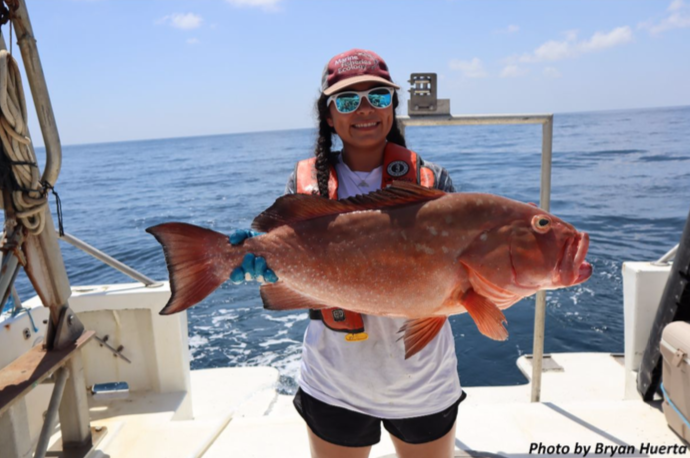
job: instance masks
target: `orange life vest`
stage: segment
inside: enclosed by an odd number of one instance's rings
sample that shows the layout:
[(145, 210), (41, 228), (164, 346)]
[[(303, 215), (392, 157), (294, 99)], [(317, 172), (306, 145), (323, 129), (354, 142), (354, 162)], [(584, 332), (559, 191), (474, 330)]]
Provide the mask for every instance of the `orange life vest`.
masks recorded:
[[(413, 182), (429, 188), (435, 187), (435, 175), (431, 169), (421, 166), (421, 159), (415, 152), (388, 141), (384, 151), (381, 189), (387, 187), (394, 181), (404, 181)], [(314, 319), (321, 319), (328, 328), (335, 331), (348, 333), (345, 340), (352, 341), (365, 340), (367, 337), (364, 331), (362, 315), (358, 313), (337, 308), (328, 308), (318, 311), (310, 310), (310, 317)], [(296, 170), (296, 192), (306, 194), (318, 193), (317, 171), (315, 167), (316, 157), (299, 161)], [(329, 199), (338, 200), (338, 179), (335, 169), (331, 164), (328, 185)]]

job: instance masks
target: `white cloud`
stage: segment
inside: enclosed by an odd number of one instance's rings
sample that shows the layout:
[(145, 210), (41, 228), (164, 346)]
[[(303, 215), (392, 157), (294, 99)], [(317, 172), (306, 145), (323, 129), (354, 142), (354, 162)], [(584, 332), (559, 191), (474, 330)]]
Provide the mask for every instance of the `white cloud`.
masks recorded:
[(500, 75), (502, 78), (515, 77), (525, 76), (528, 72), (528, 70), (511, 64), (504, 67)]
[(654, 35), (661, 33), (668, 30), (679, 28), (686, 28), (690, 27), (690, 15), (686, 15), (676, 12), (663, 20), (658, 24), (650, 28), (650, 32)]
[(676, 11), (677, 11), (683, 8), (684, 4), (683, 0), (673, 0), (671, 4), (669, 6), (667, 10), (671, 12)]
[(632, 31), (630, 27), (625, 26), (623, 27), (619, 27), (607, 33), (596, 32), (591, 39), (580, 44), (581, 49), (583, 53), (609, 48), (621, 45), (632, 41)]
[(559, 70), (553, 67), (545, 67), (543, 71), (544, 76), (548, 77), (549, 78), (559, 78), (562, 76)]
[(505, 28), (501, 29), (495, 31), (495, 33), (502, 34), (509, 34), (516, 33), (520, 30), (519, 26), (515, 25), (509, 25)]
[(464, 61), (457, 59), (452, 59), (449, 63), (449, 67), (454, 70), (458, 70), (463, 72), (464, 76), (471, 78), (480, 78), (488, 76), (480, 59), (475, 57), (470, 61)]
[(273, 12), (280, 11), (279, 3), (283, 0), (226, 0), (226, 2), (236, 7), (256, 7), (268, 12)]
[(567, 41), (572, 41), (576, 40), (579, 32), (577, 29), (573, 29), (571, 30), (565, 31), (563, 34), (566, 38)]
[(577, 41), (577, 31), (567, 31), (565, 41), (560, 41), (552, 40), (543, 44), (530, 53), (523, 54), (522, 56), (509, 58), (505, 61), (512, 64), (516, 61), (524, 63), (530, 63), (556, 61), (576, 57), (582, 54), (601, 50), (621, 45), (632, 41), (633, 35), (630, 27), (626, 26), (616, 28), (607, 33), (597, 32), (588, 40)]
[(188, 13), (184, 14), (180, 13), (173, 13), (175, 14), (168, 15), (156, 21), (156, 24), (167, 24), (173, 27), (184, 30), (191, 30), (200, 27), (203, 20), (202, 17), (193, 13)]
[(638, 28), (643, 29), (647, 29), (651, 35), (657, 35), (663, 32), (674, 29), (690, 27), (690, 12), (682, 0), (673, 0), (667, 9), (669, 13), (666, 17), (658, 21), (653, 20), (649, 20), (638, 25)]
[(569, 57), (573, 52), (573, 47), (571, 43), (567, 41), (563, 42), (555, 41), (552, 40), (547, 42), (540, 46), (531, 54), (523, 55), (519, 60), (523, 62), (556, 61)]
[(200, 44), (200, 40), (197, 38), (188, 38), (186, 42), (191, 45), (193, 45)]

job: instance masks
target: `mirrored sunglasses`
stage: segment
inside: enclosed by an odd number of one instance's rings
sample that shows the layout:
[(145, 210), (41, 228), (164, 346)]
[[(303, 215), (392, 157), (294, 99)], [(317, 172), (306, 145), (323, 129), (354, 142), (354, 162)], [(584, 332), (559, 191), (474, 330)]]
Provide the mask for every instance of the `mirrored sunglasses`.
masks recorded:
[(391, 105), (393, 96), (393, 88), (387, 87), (379, 87), (364, 91), (348, 91), (335, 94), (329, 97), (327, 101), (327, 107), (331, 102), (335, 102), (335, 106), (337, 111), (343, 114), (351, 113), (358, 109), (361, 103), (362, 98), (366, 96), (370, 105), (375, 108), (380, 109), (385, 109)]

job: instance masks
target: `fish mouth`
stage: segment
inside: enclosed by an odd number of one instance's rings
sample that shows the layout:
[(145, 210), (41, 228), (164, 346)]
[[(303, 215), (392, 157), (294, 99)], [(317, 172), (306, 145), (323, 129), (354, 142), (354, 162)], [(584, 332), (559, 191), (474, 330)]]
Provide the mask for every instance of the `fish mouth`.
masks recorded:
[(584, 232), (580, 232), (568, 239), (565, 244), (554, 274), (554, 284), (558, 284), (564, 286), (572, 286), (586, 281), (592, 275), (592, 267), (590, 263), (584, 260), (589, 246), (589, 235)]

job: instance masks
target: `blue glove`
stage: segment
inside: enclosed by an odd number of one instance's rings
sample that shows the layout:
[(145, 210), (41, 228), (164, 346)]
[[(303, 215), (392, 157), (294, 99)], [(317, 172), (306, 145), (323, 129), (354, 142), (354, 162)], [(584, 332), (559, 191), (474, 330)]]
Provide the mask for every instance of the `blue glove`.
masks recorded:
[(230, 233), (229, 238), (231, 245), (240, 245), (245, 239), (253, 237), (258, 235), (262, 235), (263, 233), (251, 230), (244, 230), (235, 230)]
[[(234, 269), (230, 276), (231, 283), (239, 284), (245, 281), (256, 280), (260, 282), (274, 283), (278, 281), (277, 275), (270, 269), (267, 266), (266, 260), (262, 257), (258, 257), (251, 253), (245, 255), (242, 265)], [(230, 234), (229, 239), (231, 245), (241, 245), (245, 239), (263, 234), (259, 232), (248, 230), (235, 230)]]

